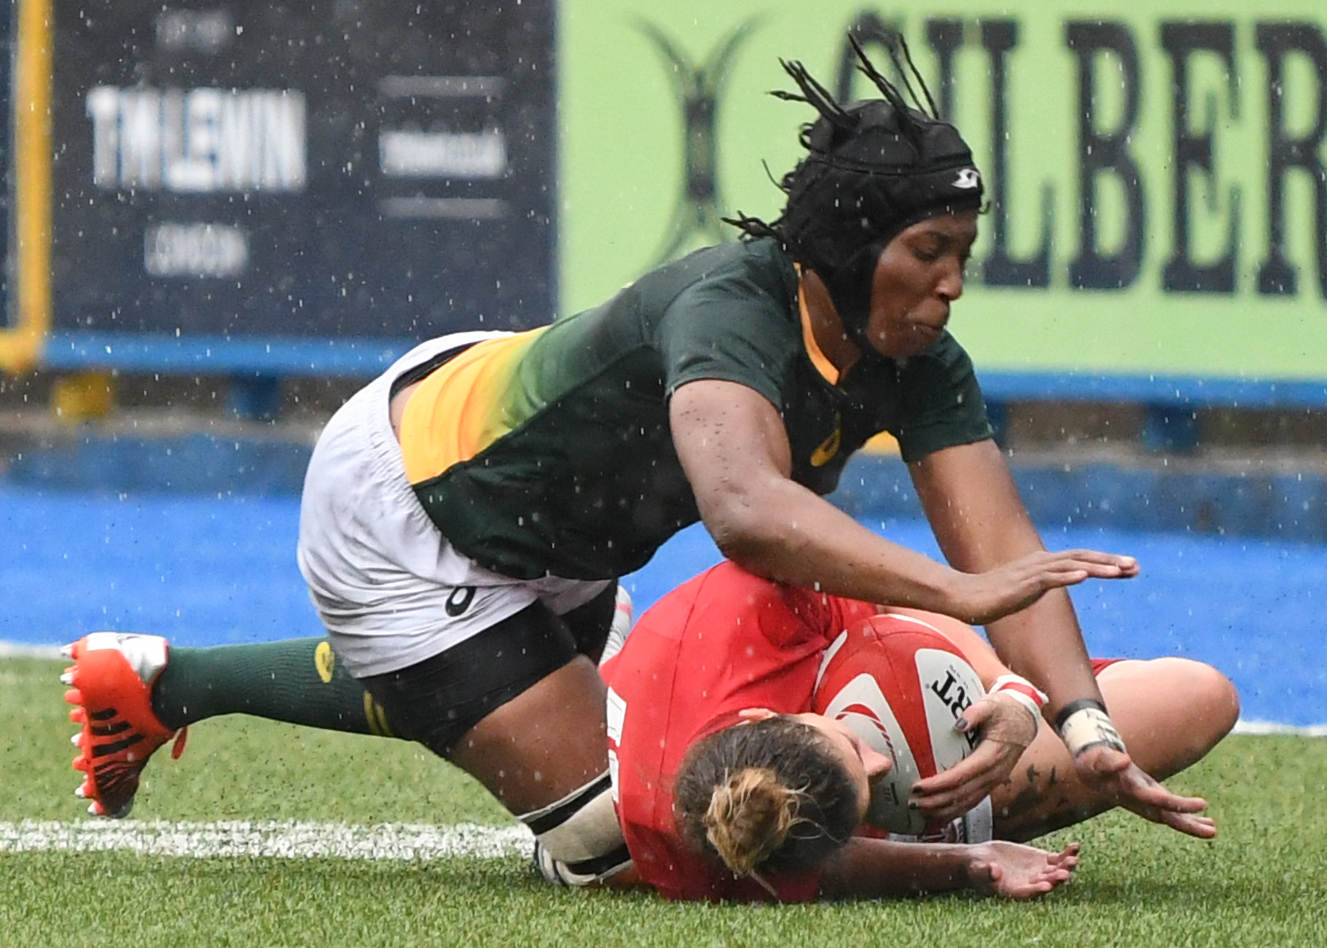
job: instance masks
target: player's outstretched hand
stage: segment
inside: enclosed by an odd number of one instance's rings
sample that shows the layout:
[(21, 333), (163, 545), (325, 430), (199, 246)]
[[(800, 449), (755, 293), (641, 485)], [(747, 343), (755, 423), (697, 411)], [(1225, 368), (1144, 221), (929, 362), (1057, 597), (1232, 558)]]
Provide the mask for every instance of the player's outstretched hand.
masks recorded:
[(1048, 852), (1035, 847), (1004, 841), (995, 841), (977, 845), (968, 869), (970, 884), (978, 893), (1014, 899), (1029, 899), (1049, 892), (1070, 879), (1078, 862), (1079, 844), (1073, 843), (1058, 853)]
[(980, 699), (967, 708), (955, 723), (955, 729), (962, 731), (976, 729), (982, 740), (970, 755), (955, 766), (917, 782), (913, 789), (913, 800), (926, 816), (947, 822), (966, 813), (1008, 777), (1023, 752), (1036, 736), (1037, 724), (1028, 709), (1008, 694), (993, 694)]
[(960, 573), (950, 607), (940, 611), (971, 624), (985, 624), (1029, 606), (1049, 590), (1078, 584), (1090, 578), (1107, 579), (1132, 578), (1139, 573), (1136, 559), (1129, 556), (1079, 549), (1059, 552), (1038, 551), (982, 573), (970, 574)]
[(1099, 746), (1085, 749), (1074, 761), (1078, 775), (1083, 782), (1118, 805), (1148, 820), (1168, 826), (1182, 833), (1203, 839), (1214, 838), (1217, 832), (1214, 819), (1201, 815), (1209, 806), (1203, 798), (1180, 796), (1170, 791), (1136, 765), (1127, 754), (1110, 747)]

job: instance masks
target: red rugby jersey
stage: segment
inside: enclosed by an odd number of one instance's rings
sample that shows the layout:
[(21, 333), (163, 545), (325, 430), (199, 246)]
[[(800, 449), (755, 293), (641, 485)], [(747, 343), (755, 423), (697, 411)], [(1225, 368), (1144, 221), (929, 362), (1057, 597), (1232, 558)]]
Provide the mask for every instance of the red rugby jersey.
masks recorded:
[[(640, 618), (620, 654), (604, 664), (603, 673), (609, 687), (609, 746), (614, 795), (621, 825), (639, 876), (668, 898), (691, 900), (768, 900), (772, 897), (755, 880), (735, 877), (723, 865), (689, 850), (675, 827), (672, 808), (673, 775), (691, 743), (737, 722), (740, 710), (762, 706), (784, 714), (807, 711), (824, 649), (841, 630), (877, 612), (872, 605), (772, 583), (725, 561), (671, 592)], [(766, 877), (782, 902), (814, 899), (819, 885), (819, 871)]]

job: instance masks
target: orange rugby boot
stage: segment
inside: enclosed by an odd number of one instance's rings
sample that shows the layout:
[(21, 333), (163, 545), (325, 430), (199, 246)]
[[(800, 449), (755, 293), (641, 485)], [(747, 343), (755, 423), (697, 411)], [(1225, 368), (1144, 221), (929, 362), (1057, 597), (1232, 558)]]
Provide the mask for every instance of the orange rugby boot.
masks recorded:
[(151, 687), (167, 663), (168, 645), (160, 636), (106, 632), (88, 634), (62, 651), (73, 663), (60, 678), (69, 688), (64, 699), (76, 706), (70, 713), (71, 720), (82, 728), (71, 740), (80, 751), (72, 766), (87, 775), (74, 794), (90, 800), (89, 814), (114, 818), (125, 818), (132, 808), (141, 773), (151, 755), (173, 737), (177, 737), (171, 756), (177, 759), (183, 751), (187, 727), (175, 732), (159, 722), (151, 707)]

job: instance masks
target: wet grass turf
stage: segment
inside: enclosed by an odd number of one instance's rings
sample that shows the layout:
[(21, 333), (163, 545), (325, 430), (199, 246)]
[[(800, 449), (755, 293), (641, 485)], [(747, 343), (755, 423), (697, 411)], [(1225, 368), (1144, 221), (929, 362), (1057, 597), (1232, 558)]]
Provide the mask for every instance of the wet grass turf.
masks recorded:
[[(667, 946), (931, 945), (958, 948), (999, 945), (1082, 946), (1315, 946), (1327, 944), (1327, 820), (1320, 811), (1327, 780), (1327, 740), (1290, 737), (1230, 737), (1202, 764), (1170, 782), (1178, 790), (1207, 795), (1222, 832), (1215, 843), (1198, 843), (1124, 814), (1109, 814), (1047, 841), (1084, 843), (1084, 863), (1072, 884), (1035, 903), (1005, 903), (962, 895), (887, 903), (772, 907), (671, 905), (647, 895), (556, 891), (536, 881), (520, 858), (455, 858), (412, 863), (309, 859), (149, 857), (123, 852), (0, 853), (0, 946), (289, 946), (510, 945), (651, 948)], [(194, 727), (187, 753), (179, 760), (153, 759), (135, 817), (172, 820), (277, 819), (346, 822), (508, 823), (502, 810), (458, 771), (403, 742), (327, 733), (224, 717)], [(0, 660), (0, 709), (10, 734), (0, 751), (0, 821), (85, 819), (75, 786), (58, 663), (35, 660)]]

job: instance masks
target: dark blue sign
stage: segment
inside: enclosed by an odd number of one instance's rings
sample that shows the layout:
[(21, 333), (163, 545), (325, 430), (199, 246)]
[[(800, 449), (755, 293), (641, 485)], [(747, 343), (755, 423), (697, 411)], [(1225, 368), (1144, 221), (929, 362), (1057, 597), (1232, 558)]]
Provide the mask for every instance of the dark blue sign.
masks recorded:
[[(89, 0), (55, 6), (54, 67), (53, 358), (62, 341), (118, 339), (125, 351), (205, 340), (307, 345), (344, 338), (398, 344), (460, 329), (528, 327), (549, 321), (555, 302), (555, 109), (553, 0), (395, 4), (323, 0), (294, 5), (178, 3), (164, 7), (154, 0)], [(115, 353), (91, 351), (86, 360), (119, 365)]]

